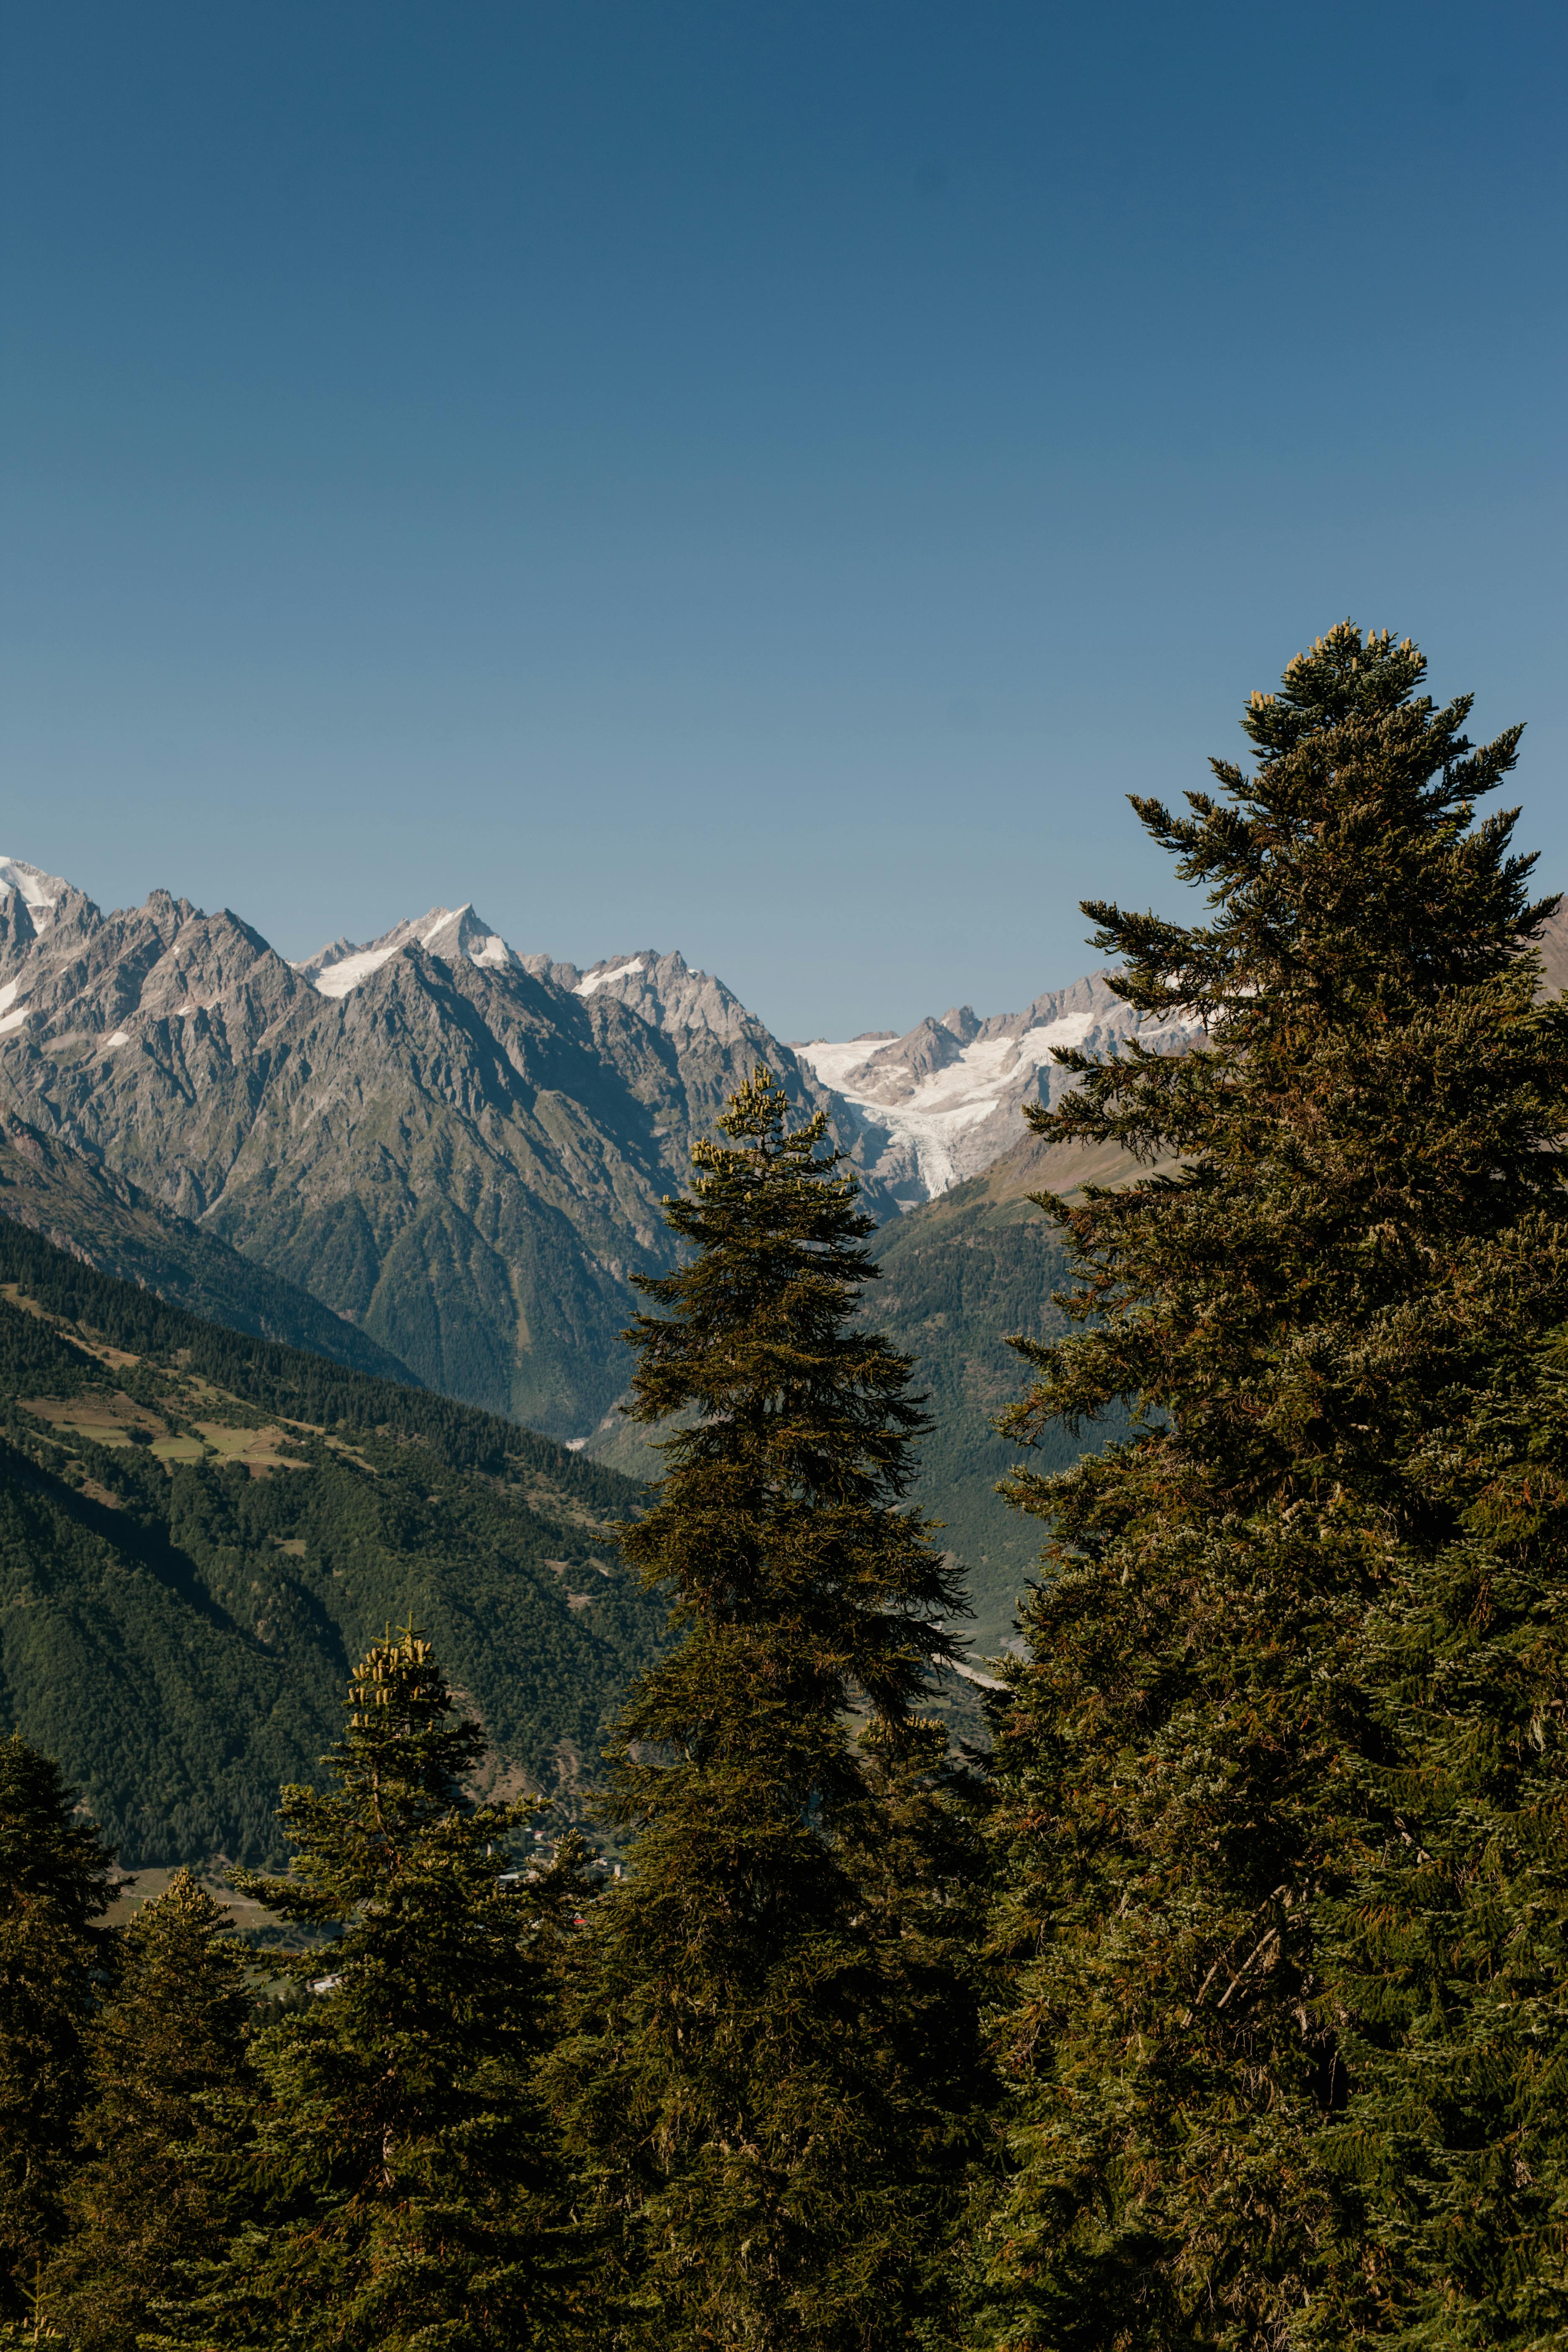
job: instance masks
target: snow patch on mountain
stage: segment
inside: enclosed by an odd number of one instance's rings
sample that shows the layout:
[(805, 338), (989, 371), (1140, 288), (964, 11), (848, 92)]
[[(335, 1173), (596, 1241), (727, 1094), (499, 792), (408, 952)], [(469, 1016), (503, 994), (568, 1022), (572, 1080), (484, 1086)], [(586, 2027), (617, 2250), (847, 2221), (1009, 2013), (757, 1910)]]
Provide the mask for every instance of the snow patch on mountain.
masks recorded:
[(584, 998), (608, 984), (643, 973), (646, 969), (645, 960), (639, 957), (595, 968), (577, 984), (574, 992)]
[(26, 861), (0, 856), (0, 894), (16, 889), (26, 902), (36, 930), (41, 933), (52, 919), (58, 899), (70, 887), (63, 878), (48, 875)]
[(1193, 1024), (1172, 1021), (1146, 1023), (1097, 974), (1040, 997), (1021, 1013), (980, 1019), (967, 1004), (924, 1022), (901, 1038), (879, 1031), (847, 1041), (816, 1040), (793, 1047), (799, 1060), (851, 1108), (862, 1129), (857, 1157), (910, 1208), (987, 1167), (1023, 1130), (1026, 1102), (1056, 1103), (1073, 1081), (1052, 1059), (1054, 1050), (1078, 1047), (1103, 1055), (1133, 1034), (1158, 1051), (1182, 1051), (1197, 1033)]
[(342, 938), (292, 966), (322, 994), (334, 999), (345, 998), (401, 951), (416, 947), (449, 963), (464, 959), (481, 968), (499, 969), (521, 965), (521, 960), (505, 940), (477, 918), (469, 902), (455, 909), (437, 907), (419, 919), (405, 919), (374, 941), (357, 946)]

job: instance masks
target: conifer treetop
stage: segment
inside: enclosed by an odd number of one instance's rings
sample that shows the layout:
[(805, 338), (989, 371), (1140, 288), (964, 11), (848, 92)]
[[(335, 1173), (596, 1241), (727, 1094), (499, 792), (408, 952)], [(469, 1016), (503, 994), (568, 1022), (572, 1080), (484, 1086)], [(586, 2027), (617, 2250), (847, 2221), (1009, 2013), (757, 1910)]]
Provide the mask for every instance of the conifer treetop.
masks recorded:
[(341, 1927), (330, 1949), (281, 1958), (281, 1971), (315, 1981), (321, 1999), (268, 2026), (249, 2046), (264, 2090), (244, 2158), (258, 2210), (189, 2308), (180, 2345), (289, 2343), (305, 2352), (519, 2351), (563, 2339), (562, 2199), (531, 2079), (553, 1990), (549, 1960), (559, 1891), (508, 1865), (510, 1839), (539, 1802), (479, 1803), (461, 1783), (485, 1746), (479, 1726), (462, 1719), (426, 1636), (412, 1622), (372, 1645), (349, 1681), (347, 1734), (329, 1759), (335, 1790), (286, 1789), (282, 1811), (295, 1862), (287, 1880), (236, 1879), (285, 1917)]
[[(537, 1807), (537, 1799), (478, 1808), (466, 1793), (464, 1781), (486, 1751), (480, 1726), (460, 1716), (428, 1638), (411, 1620), (373, 1644), (348, 1680), (348, 1734), (325, 1757), (340, 1793), (324, 1797), (308, 1786), (285, 1787), (281, 1810), (290, 1840), (299, 1849), (287, 1879), (237, 1871), (235, 1884), (286, 1917), (324, 1926), (358, 1907), (379, 1908), (395, 1897), (403, 1874), (417, 1874), (418, 1857), (446, 1839), (456, 1853), (472, 1843), (473, 1822), (481, 1816), (492, 1835), (504, 1839)], [(290, 1968), (303, 1975), (309, 1958)]]
[(1290, 662), (1278, 693), (1251, 695), (1241, 725), (1260, 756), (1253, 774), (1226, 759), (1209, 762), (1226, 794), (1185, 793), (1191, 815), (1175, 815), (1156, 797), (1129, 796), (1148, 833), (1176, 857), (1183, 880), (1208, 885), (1215, 922), (1190, 928), (1102, 901), (1084, 901), (1100, 950), (1126, 959), (1109, 984), (1128, 1002), (1149, 1013), (1195, 1009), (1214, 1026), (1232, 1018), (1256, 1024), (1261, 1000), (1331, 1017), (1345, 995), (1411, 989), (1430, 1000), (1446, 986), (1497, 976), (1516, 960), (1559, 903), (1556, 896), (1531, 903), (1526, 886), (1536, 858), (1505, 855), (1519, 810), (1502, 810), (1475, 824), (1475, 806), (1514, 768), (1522, 726), (1477, 748), (1462, 731), (1474, 698), (1462, 695), (1441, 709), (1417, 690), (1426, 667), (1418, 648), (1342, 622)]
[(847, 1501), (903, 1496), (914, 1475), (910, 1448), (929, 1425), (921, 1400), (906, 1395), (910, 1363), (879, 1337), (847, 1327), (859, 1286), (880, 1276), (865, 1246), (876, 1222), (857, 1207), (858, 1183), (836, 1146), (819, 1152), (827, 1122), (820, 1111), (791, 1130), (785, 1092), (764, 1066), (739, 1087), (717, 1122), (728, 1143), (700, 1138), (691, 1149), (695, 1174), (689, 1193), (666, 1202), (666, 1222), (695, 1255), (670, 1276), (633, 1279), (668, 1316), (638, 1315), (627, 1337), (639, 1348), (630, 1416), (647, 1424), (695, 1407), (711, 1429), (683, 1430), (659, 1443), (678, 1465), (693, 1463), (710, 1450), (720, 1425), (745, 1420), (769, 1453), (769, 1475)]
[[(1081, 1082), (1054, 1108), (1028, 1106), (1027, 1121), (1048, 1139), (1114, 1143), (1161, 1171), (1112, 1192), (1087, 1184), (1071, 1203), (1039, 1197), (1072, 1234), (1080, 1282), (1057, 1302), (1083, 1329), (1058, 1342), (1014, 1342), (1041, 1377), (1005, 1428), (1026, 1444), (1051, 1419), (1078, 1429), (1120, 1400), (1166, 1431), (1144, 1466), (1207, 1461), (1215, 1502), (1376, 1488), (1387, 1503), (1395, 1422), (1366, 1402), (1376, 1380), (1394, 1381), (1412, 1426), (1430, 1417), (1487, 1336), (1479, 1248), (1511, 1231), (1521, 1279), (1560, 1245), (1568, 1169), (1568, 1000), (1539, 1005), (1532, 939), (1559, 900), (1530, 897), (1532, 860), (1510, 847), (1517, 810), (1477, 819), (1475, 803), (1513, 768), (1521, 728), (1477, 749), (1462, 731), (1471, 698), (1434, 705), (1418, 649), (1344, 623), (1289, 665), (1279, 694), (1251, 697), (1243, 725), (1261, 756), (1254, 772), (1214, 761), (1223, 794), (1192, 793), (1183, 817), (1148, 798), (1133, 805), (1189, 883), (1207, 884), (1212, 920), (1194, 927), (1090, 901), (1100, 945), (1126, 960), (1110, 984), (1153, 1021), (1115, 1055), (1056, 1054)], [(1009, 1490), (1055, 1515), (1094, 1490), (1100, 1473), (1089, 1456), (1055, 1481), (1018, 1475)], [(1207, 1037), (1183, 1052), (1158, 1025), (1177, 1006), (1199, 1010)], [(1450, 1268), (1440, 1319), (1427, 1310), (1438, 1262)]]
[(679, 1416), (674, 1432), (658, 1442), (668, 1466), (647, 1517), (620, 1530), (624, 1552), (651, 1583), (673, 1586), (675, 1623), (794, 1623), (835, 1690), (858, 1685), (877, 1710), (902, 1718), (930, 1667), (953, 1654), (942, 1618), (964, 1614), (963, 1600), (918, 1515), (898, 1509), (915, 1476), (914, 1446), (930, 1425), (922, 1397), (910, 1394), (910, 1360), (860, 1320), (860, 1287), (879, 1275), (864, 1245), (876, 1226), (858, 1205), (858, 1185), (817, 1113), (792, 1129), (784, 1087), (761, 1066), (735, 1092), (718, 1121), (719, 1138), (696, 1143), (690, 1192), (666, 1203), (666, 1222), (692, 1255), (668, 1276), (636, 1279), (663, 1314), (639, 1313), (626, 1337), (639, 1352), (629, 1413), (646, 1424)]
[(0, 1914), (24, 1908), (41, 1899), (58, 1907), (62, 1916), (79, 1929), (101, 1915), (110, 1903), (114, 1849), (102, 1842), (93, 1823), (75, 1813), (75, 1797), (54, 1761), (14, 1733), (0, 1742)]

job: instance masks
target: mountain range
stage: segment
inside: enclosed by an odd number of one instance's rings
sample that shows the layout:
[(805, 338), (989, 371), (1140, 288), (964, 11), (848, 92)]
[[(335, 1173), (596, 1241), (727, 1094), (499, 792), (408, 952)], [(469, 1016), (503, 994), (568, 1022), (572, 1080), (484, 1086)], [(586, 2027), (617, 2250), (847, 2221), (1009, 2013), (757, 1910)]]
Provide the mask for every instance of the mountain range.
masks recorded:
[[(1021, 1014), (983, 1020), (963, 1006), (908, 1034), (785, 1047), (718, 979), (649, 950), (582, 968), (514, 949), (467, 906), (403, 921), (370, 943), (342, 940), (292, 964), (231, 910), (211, 915), (160, 889), (141, 907), (106, 914), (65, 879), (0, 859), (0, 1070), (13, 1150), (31, 1157), (37, 1192), (47, 1153), (71, 1152), (141, 1215), (174, 1217), (309, 1297), (380, 1352), (375, 1363), (568, 1441), (588, 1439), (624, 1385), (616, 1340), (635, 1303), (629, 1275), (670, 1262), (660, 1200), (687, 1178), (690, 1147), (748, 1068), (767, 1060), (804, 1108), (823, 1109), (860, 1171), (868, 1209), (885, 1220), (987, 1166), (1022, 1132), (1022, 1103), (1060, 1087), (1049, 1050), (1068, 1041), (1102, 1048), (1140, 1024), (1098, 977), (1039, 998)], [(1166, 1024), (1154, 1042), (1178, 1050), (1186, 1033)]]
[[(0, 1210), (112, 1272), (231, 1327), (326, 1355), (356, 1370), (441, 1391), (637, 1474), (649, 1456), (616, 1411), (628, 1367), (619, 1337), (637, 1302), (630, 1276), (672, 1262), (660, 1202), (688, 1180), (690, 1150), (745, 1072), (766, 1060), (802, 1109), (821, 1109), (860, 1174), (884, 1278), (869, 1311), (917, 1358), (937, 1416), (919, 1498), (945, 1520), (974, 1595), (979, 1645), (997, 1646), (1037, 1543), (991, 1491), (1010, 1458), (988, 1426), (1020, 1379), (1005, 1334), (1049, 1330), (1065, 1262), (1028, 1193), (1129, 1171), (1039, 1150), (1024, 1128), (1025, 1103), (1058, 1099), (1068, 1076), (1049, 1058), (1060, 1045), (1105, 1053), (1133, 1033), (1159, 1051), (1184, 1051), (1190, 1025), (1141, 1021), (1096, 973), (1039, 995), (1020, 1013), (982, 1018), (965, 1004), (897, 1034), (784, 1044), (717, 978), (650, 949), (584, 968), (510, 945), (469, 907), (433, 909), (363, 943), (343, 938), (292, 963), (232, 910), (211, 914), (158, 889), (140, 907), (105, 913), (70, 883), (16, 858), (0, 860)], [(1568, 979), (1568, 927), (1559, 917), (1542, 943), (1549, 984)]]
[(211, 915), (158, 890), (140, 908), (106, 914), (67, 882), (11, 860), (0, 873), (0, 1075), (10, 1118), (306, 1293), (426, 1384), (565, 1439), (586, 1436), (624, 1384), (615, 1338), (631, 1310), (630, 1271), (670, 1262), (659, 1202), (685, 1179), (690, 1145), (748, 1068), (778, 1060), (805, 1104), (832, 1109), (831, 1097), (721, 984), (672, 956), (627, 957), (588, 971), (514, 952), (466, 909), (439, 910), (363, 946), (342, 940), (296, 968), (232, 911)]

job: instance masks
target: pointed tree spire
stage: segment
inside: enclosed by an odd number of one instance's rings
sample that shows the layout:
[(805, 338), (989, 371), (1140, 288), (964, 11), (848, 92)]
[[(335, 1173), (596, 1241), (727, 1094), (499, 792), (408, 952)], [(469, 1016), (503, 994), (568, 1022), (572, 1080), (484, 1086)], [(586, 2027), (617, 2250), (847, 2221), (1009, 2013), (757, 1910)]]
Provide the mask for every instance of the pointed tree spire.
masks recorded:
[[(639, 1284), (657, 1309), (637, 1318), (634, 1417), (673, 1425), (650, 1510), (621, 1531), (625, 1553), (670, 1600), (674, 1649), (639, 1681), (617, 1725), (612, 1752), (614, 1812), (634, 1834), (631, 1871), (590, 1913), (576, 2000), (579, 2032), (555, 2069), (571, 2146), (592, 2200), (628, 2339), (666, 2347), (903, 2346), (944, 2311), (943, 2252), (955, 2215), (974, 2090), (973, 2010), (948, 1936), (973, 1895), (975, 1854), (938, 1730), (912, 1714), (933, 1664), (949, 1657), (960, 1595), (926, 1525), (903, 1505), (924, 1420), (901, 1358), (860, 1313), (871, 1225), (818, 1116), (792, 1129), (783, 1088), (761, 1068), (731, 1097), (716, 1139), (696, 1145), (691, 1191), (667, 1204), (667, 1221), (689, 1254), (675, 1273)], [(855, 1713), (869, 1716), (870, 1753), (856, 1740)]]
[(166, 2319), (169, 2345), (289, 2345), (381, 2352), (439, 2342), (458, 2352), (489, 2352), (555, 2341), (571, 2297), (560, 2188), (531, 2083), (552, 1982), (538, 1944), (548, 1903), (507, 1858), (511, 1841), (538, 1803), (476, 1804), (464, 1785), (486, 1747), (479, 1727), (458, 1714), (426, 1635), (411, 1621), (370, 1649), (349, 1680), (347, 1734), (329, 1758), (334, 1790), (287, 1789), (281, 1815), (295, 1854), (285, 1880), (236, 1874), (236, 1883), (284, 1917), (335, 1934), (335, 1941), (283, 1965), (316, 1988), (317, 1999), (258, 2036), (251, 2053), (261, 2084), (244, 2168), (252, 2217), (216, 2267), (188, 2274), (183, 2307)]

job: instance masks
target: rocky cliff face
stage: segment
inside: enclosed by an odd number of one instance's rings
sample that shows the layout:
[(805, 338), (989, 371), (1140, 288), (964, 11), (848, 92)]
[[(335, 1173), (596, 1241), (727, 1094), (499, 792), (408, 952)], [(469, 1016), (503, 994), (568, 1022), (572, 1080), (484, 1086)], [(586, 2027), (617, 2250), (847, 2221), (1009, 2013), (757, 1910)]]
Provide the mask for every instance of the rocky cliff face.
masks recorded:
[(401, 1360), (426, 1383), (568, 1439), (593, 1428), (626, 1380), (616, 1337), (636, 1304), (629, 1273), (669, 1263), (659, 1201), (687, 1177), (689, 1148), (745, 1072), (765, 1057), (804, 1103), (833, 1109), (828, 1093), (717, 981), (652, 951), (589, 971), (518, 954), (468, 909), (439, 909), (363, 946), (342, 940), (295, 968), (231, 911), (209, 915), (159, 890), (141, 908), (107, 914), (67, 883), (12, 862), (0, 888), (0, 1072), (16, 1113), (304, 1289)]

